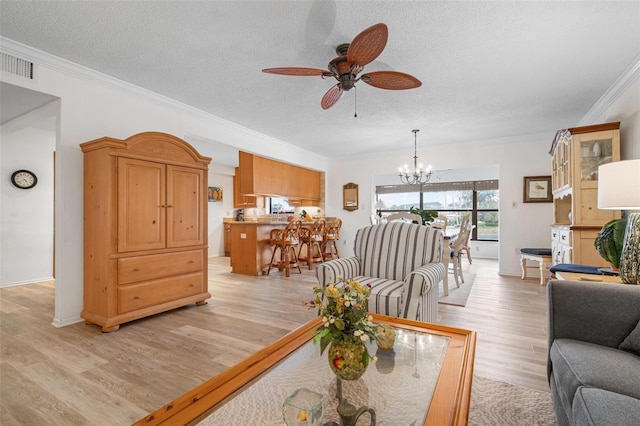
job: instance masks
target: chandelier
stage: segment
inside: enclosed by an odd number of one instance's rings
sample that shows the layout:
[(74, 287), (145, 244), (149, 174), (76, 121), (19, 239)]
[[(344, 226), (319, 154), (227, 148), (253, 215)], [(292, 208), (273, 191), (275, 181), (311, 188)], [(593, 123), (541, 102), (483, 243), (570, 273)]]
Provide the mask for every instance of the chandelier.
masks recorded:
[(414, 133), (414, 168), (413, 172), (410, 172), (406, 164), (402, 167), (399, 168), (399, 176), (402, 183), (409, 184), (422, 184), (426, 183), (430, 180), (432, 173), (432, 169), (431, 165), (427, 166), (426, 170), (423, 169), (423, 165), (417, 163), (417, 133), (420, 129), (415, 129), (411, 131)]

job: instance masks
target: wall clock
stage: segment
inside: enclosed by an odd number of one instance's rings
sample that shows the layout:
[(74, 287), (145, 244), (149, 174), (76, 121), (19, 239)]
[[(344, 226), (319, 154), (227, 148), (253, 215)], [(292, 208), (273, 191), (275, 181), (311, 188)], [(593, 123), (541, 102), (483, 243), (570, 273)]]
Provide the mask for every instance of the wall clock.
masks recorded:
[(17, 170), (12, 174), (11, 179), (12, 184), (18, 188), (23, 189), (29, 189), (35, 187), (37, 183), (37, 179), (36, 174), (28, 170)]

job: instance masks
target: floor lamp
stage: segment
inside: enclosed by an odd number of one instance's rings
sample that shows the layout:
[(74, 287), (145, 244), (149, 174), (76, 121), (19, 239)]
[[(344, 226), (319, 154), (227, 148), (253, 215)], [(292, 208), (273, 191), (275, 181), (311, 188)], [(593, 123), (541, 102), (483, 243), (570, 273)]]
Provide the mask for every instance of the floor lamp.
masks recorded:
[[(634, 159), (609, 163), (598, 167), (598, 208), (603, 209), (628, 210), (640, 210), (640, 159)], [(620, 262), (620, 277), (623, 282), (629, 284), (640, 284), (640, 213), (630, 212), (628, 217)]]

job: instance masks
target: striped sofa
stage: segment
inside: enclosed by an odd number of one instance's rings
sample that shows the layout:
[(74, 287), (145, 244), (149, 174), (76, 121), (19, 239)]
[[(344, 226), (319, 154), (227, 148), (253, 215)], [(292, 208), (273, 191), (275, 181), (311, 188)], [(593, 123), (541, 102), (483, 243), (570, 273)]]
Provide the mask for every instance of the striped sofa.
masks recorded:
[(393, 222), (365, 227), (358, 230), (355, 238), (354, 249), (354, 257), (336, 259), (320, 264), (316, 269), (316, 277), (322, 287), (337, 282), (339, 277), (356, 280), (362, 284), (372, 284), (368, 310), (376, 313), (428, 322), (435, 322), (437, 317), (439, 286), (446, 273), (442, 260), (444, 245), (443, 233), (430, 227), (409, 223)]

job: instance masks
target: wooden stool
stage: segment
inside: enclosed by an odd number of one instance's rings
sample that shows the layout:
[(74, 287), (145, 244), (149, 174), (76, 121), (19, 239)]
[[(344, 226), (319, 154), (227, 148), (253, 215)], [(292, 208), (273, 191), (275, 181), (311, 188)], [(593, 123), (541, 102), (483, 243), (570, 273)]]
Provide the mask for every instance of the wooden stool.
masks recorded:
[[(527, 268), (539, 268), (540, 272), (540, 285), (545, 285), (546, 271), (550, 267), (552, 259), (551, 253), (551, 249), (541, 248), (521, 248), (521, 258), (522, 278), (523, 280), (527, 278)], [(539, 262), (537, 266), (527, 264), (527, 260)]]
[(323, 239), (322, 247), (324, 259), (335, 259), (340, 258), (337, 245), (337, 240), (339, 240), (339, 233), (342, 223), (341, 219), (337, 218), (326, 227), (324, 232)]
[[(301, 220), (293, 220), (283, 229), (273, 229), (270, 233), (270, 242), (273, 247), (272, 255), (267, 274), (269, 276), (272, 265), (280, 270), (285, 270), (285, 276), (290, 277), (290, 267), (297, 267), (300, 273), (301, 272), (295, 248), (299, 243), (299, 233), (301, 226)], [(279, 260), (276, 260), (276, 250), (280, 250)], [(293, 253), (293, 260), (290, 258)]]
[[(313, 262), (324, 262), (322, 246), (324, 235), (325, 225), (326, 223), (324, 219), (318, 219), (309, 227), (302, 227), (300, 230), (300, 245), (298, 253), (298, 259), (301, 261), (307, 260), (308, 268), (311, 271)], [(307, 246), (306, 256), (304, 259), (301, 255), (303, 246)], [(317, 251), (317, 255), (314, 257), (314, 247)]]

